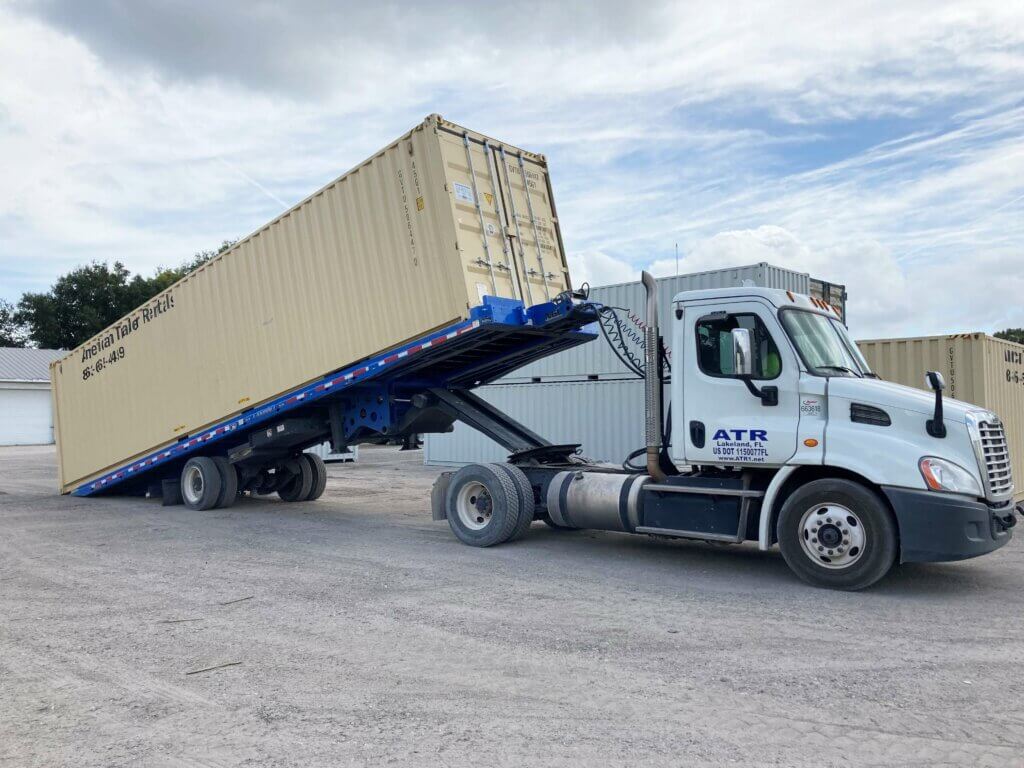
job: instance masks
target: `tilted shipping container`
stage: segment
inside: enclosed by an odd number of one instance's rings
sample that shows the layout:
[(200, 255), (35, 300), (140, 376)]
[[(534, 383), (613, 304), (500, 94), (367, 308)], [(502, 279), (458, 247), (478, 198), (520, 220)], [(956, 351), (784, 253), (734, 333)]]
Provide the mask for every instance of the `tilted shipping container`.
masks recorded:
[(485, 295), (522, 300), (527, 307), (542, 303), (569, 288), (569, 278), (545, 158), (468, 130), (433, 115), (375, 155), (242, 240), (51, 366), (60, 489), (66, 493), (113, 467), (228, 417), (251, 408), (326, 374), (466, 317)]
[(882, 379), (929, 391), (925, 381), (925, 372), (934, 370), (942, 373), (946, 384), (945, 395), (993, 411), (1002, 419), (1007, 437), (1016, 488), (1015, 499), (1024, 498), (1024, 345), (997, 339), (980, 332), (973, 333), (913, 338), (857, 341), (858, 346), (872, 368)]

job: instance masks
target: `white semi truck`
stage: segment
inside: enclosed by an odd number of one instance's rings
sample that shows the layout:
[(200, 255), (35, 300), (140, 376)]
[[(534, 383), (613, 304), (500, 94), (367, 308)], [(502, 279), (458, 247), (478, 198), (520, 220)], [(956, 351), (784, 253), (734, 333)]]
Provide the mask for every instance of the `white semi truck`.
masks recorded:
[(755, 542), (764, 551), (777, 545), (791, 570), (812, 585), (855, 590), (874, 584), (899, 563), (960, 560), (991, 552), (1010, 541), (1017, 511), (1007, 442), (998, 415), (959, 401), (944, 399), (941, 374), (926, 373), (935, 395), (880, 380), (871, 372), (833, 307), (820, 300), (786, 291), (746, 287), (683, 292), (675, 296), (671, 333), (673, 353), (669, 408), (662, 402), (665, 376), (654, 280), (644, 272), (648, 306), (643, 368), (633, 367), (647, 375), (645, 467), (599, 465), (544, 440), (466, 393), (454, 407), (459, 417), (510, 449), (508, 464), (472, 464), (438, 477), (432, 495), (434, 519), (447, 519), (454, 534), (466, 544), (485, 547), (516, 539), (538, 517), (555, 528), (584, 528), (729, 543)]

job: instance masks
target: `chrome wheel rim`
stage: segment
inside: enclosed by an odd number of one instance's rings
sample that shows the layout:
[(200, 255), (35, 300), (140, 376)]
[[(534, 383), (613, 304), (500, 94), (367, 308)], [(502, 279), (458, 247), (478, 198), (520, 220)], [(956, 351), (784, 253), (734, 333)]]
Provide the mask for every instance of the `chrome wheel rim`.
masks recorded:
[(456, 498), (456, 511), (460, 521), (467, 529), (479, 531), (485, 528), (490, 522), (493, 511), (493, 501), (487, 488), (481, 483), (473, 481), (465, 484), (459, 491)]
[(204, 477), (200, 469), (195, 466), (191, 466), (185, 469), (184, 481), (182, 485), (182, 490), (186, 500), (193, 504), (198, 503), (202, 497), (205, 485)]
[(823, 503), (809, 508), (802, 516), (798, 532), (803, 553), (818, 566), (833, 570), (837, 570), (851, 567), (863, 557), (867, 535), (861, 520), (852, 510), (839, 504)]

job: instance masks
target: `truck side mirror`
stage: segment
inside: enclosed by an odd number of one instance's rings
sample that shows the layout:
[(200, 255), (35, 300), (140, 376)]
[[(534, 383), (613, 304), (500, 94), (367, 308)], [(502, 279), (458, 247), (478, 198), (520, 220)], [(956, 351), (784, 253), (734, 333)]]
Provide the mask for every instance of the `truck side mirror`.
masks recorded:
[(753, 375), (752, 345), (750, 331), (744, 328), (735, 328), (730, 331), (733, 350), (733, 375), (739, 377), (749, 377)]
[(940, 391), (945, 389), (945, 384), (943, 375), (937, 371), (930, 371), (926, 373), (926, 383), (931, 390)]

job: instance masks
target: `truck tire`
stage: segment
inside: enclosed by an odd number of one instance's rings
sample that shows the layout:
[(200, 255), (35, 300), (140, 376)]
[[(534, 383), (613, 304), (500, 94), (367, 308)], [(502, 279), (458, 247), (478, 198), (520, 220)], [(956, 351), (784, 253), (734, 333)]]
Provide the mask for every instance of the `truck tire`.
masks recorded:
[(213, 457), (213, 461), (217, 466), (220, 476), (222, 485), (220, 493), (214, 507), (217, 508), (224, 508), (231, 507), (237, 499), (238, 493), (238, 476), (237, 469), (224, 457)]
[(784, 503), (777, 524), (778, 541), (783, 558), (796, 575), (812, 585), (845, 590), (859, 590), (874, 584), (888, 573), (895, 563), (898, 552), (898, 530), (889, 509), (874, 491), (856, 482), (842, 479), (822, 479), (810, 482), (796, 490)]
[(535, 510), (535, 499), (532, 485), (524, 472), (517, 466), (506, 464), (499, 465), (512, 480), (517, 489), (520, 510), (519, 515), (519, 524), (511, 540), (521, 538), (527, 531), (534, 520)]
[(305, 461), (302, 455), (287, 462), (279, 471), (284, 471), (292, 474), (292, 478), (285, 481), (277, 492), (282, 501), (291, 502), (305, 501), (311, 492), (314, 479), (313, 470), (309, 462)]
[(200, 511), (211, 509), (216, 505), (222, 488), (222, 482), (219, 470), (215, 461), (208, 457), (194, 457), (185, 464), (181, 476), (181, 488), (183, 501), (189, 509)]
[(519, 496), (519, 488), (500, 464), (471, 464), (460, 469), (452, 476), (446, 496), (446, 511), (449, 524), (453, 532), (460, 541), (471, 546), (487, 547), (506, 542), (514, 537), (521, 524)]
[(306, 453), (302, 456), (309, 464), (312, 471), (314, 479), (309, 493), (305, 500), (312, 501), (318, 499), (325, 491), (327, 479), (327, 473), (326, 466), (321, 457), (314, 454)]

